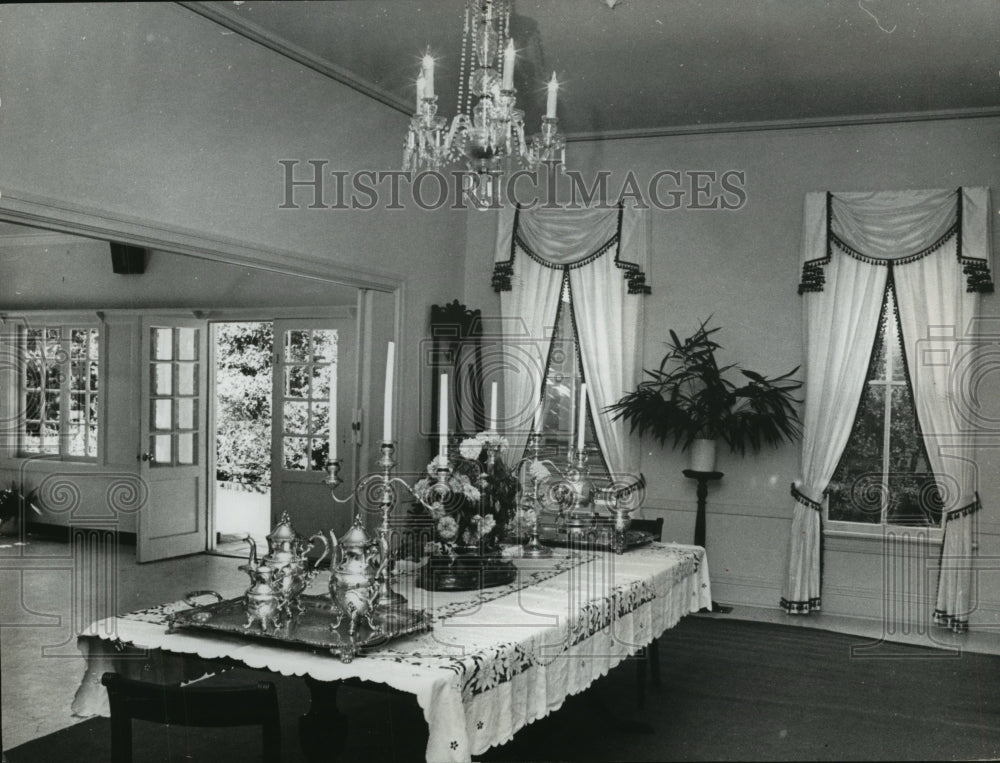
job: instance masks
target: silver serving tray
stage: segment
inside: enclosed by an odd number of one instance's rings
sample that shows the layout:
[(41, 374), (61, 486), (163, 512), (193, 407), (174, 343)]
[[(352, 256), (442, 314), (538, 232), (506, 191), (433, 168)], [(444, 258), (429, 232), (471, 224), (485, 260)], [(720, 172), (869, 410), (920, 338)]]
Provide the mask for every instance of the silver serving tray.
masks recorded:
[[(545, 525), (539, 524), (539, 540), (546, 545), (561, 547), (573, 546), (596, 550), (613, 551), (612, 538), (613, 528), (606, 525), (599, 525), (594, 532), (586, 537), (573, 536), (564, 528), (554, 525)], [(625, 551), (642, 546), (654, 541), (654, 536), (648, 531), (630, 529), (625, 532)]]
[(243, 597), (226, 600), (174, 613), (169, 618), (170, 629), (182, 628), (221, 635), (235, 636), (286, 646), (328, 651), (332, 655), (348, 659), (379, 647), (393, 640), (430, 630), (432, 626), (432, 616), (425, 611), (405, 608), (391, 610), (385, 615), (374, 618), (379, 630), (374, 630), (364, 621), (358, 623), (353, 643), (348, 634), (349, 623), (345, 617), (337, 629), (330, 628), (337, 618), (332, 602), (326, 596), (304, 595), (299, 598), (302, 610), (289, 622), (279, 627), (265, 630), (256, 622), (247, 627), (247, 615)]

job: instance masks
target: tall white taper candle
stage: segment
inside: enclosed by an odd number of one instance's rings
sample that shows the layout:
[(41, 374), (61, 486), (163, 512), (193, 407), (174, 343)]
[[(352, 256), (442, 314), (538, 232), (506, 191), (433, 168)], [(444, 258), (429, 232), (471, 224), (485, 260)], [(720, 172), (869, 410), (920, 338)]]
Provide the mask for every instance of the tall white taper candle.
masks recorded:
[(497, 382), (492, 382), (490, 404), (489, 431), (493, 432), (497, 431), (497, 402), (498, 386)]
[(584, 449), (586, 415), (587, 405), (587, 392), (586, 383), (582, 383), (580, 392), (578, 425), (577, 436), (577, 451)]
[(383, 442), (392, 442), (392, 408), (394, 373), (394, 341), (389, 341), (387, 348), (386, 371), (385, 379), (384, 394)]
[(441, 374), (440, 379), (439, 418), (439, 456), (447, 459), (448, 423), (448, 374)]

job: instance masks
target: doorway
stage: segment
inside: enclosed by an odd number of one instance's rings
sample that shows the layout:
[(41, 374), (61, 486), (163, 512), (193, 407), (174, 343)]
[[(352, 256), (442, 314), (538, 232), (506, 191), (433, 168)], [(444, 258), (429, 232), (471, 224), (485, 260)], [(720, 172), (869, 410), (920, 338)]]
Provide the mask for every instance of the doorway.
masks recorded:
[(271, 445), (274, 332), (274, 321), (213, 322), (211, 334), (214, 377), (211, 400), (214, 467), (211, 504), (213, 508), (214, 550), (225, 555), (247, 556), (249, 550), (245, 537), (251, 536), (259, 548), (264, 547), (270, 529), (272, 476), (271, 471)]

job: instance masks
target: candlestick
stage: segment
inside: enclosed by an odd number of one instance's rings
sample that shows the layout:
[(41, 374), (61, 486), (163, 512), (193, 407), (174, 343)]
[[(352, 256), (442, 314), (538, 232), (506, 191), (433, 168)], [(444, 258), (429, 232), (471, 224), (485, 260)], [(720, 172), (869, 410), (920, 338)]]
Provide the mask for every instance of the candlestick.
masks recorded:
[(383, 442), (392, 442), (392, 408), (394, 365), (394, 341), (389, 341), (387, 349), (386, 371), (384, 393), (384, 399)]
[(425, 84), (424, 97), (429, 98), (433, 97), (435, 93), (434, 88), (434, 60), (429, 51), (425, 54), (422, 61), (423, 67), (423, 75), (425, 79)]
[(439, 457), (447, 458), (448, 405), (448, 374), (441, 374), (440, 379), (439, 420)]
[(422, 105), (422, 101), (425, 96), (426, 86), (426, 79), (422, 70), (416, 81), (416, 113), (420, 113)]
[(503, 71), (502, 90), (513, 90), (513, 78), (515, 58), (515, 49), (512, 37), (508, 42), (504, 55), (503, 66)]
[(497, 382), (493, 382), (491, 389), (490, 410), (489, 427), (489, 431), (493, 432), (497, 431), (497, 391), (498, 387)]
[(546, 118), (555, 118), (556, 116), (557, 99), (558, 91), (558, 82), (554, 71), (548, 84), (547, 103)]
[(581, 386), (579, 408), (579, 412), (577, 438), (577, 447), (578, 451), (582, 451), (584, 447), (585, 433), (585, 428), (587, 401), (586, 383), (582, 383)]

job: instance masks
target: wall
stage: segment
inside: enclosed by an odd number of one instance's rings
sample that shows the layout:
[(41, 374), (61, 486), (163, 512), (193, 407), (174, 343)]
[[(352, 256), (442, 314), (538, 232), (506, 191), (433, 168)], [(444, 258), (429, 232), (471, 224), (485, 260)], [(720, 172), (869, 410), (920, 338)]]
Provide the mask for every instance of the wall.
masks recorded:
[[(600, 169), (614, 172), (609, 188), (620, 189), (625, 171), (634, 171), (643, 188), (657, 170), (744, 170), (747, 204), (734, 211), (682, 209), (652, 212), (652, 265), (647, 275), (654, 292), (645, 298), (644, 368), (657, 364), (669, 328), (686, 337), (707, 317), (720, 327), (721, 358), (767, 374), (783, 373), (803, 362), (801, 301), (797, 293), (804, 193), (810, 191), (992, 186), (994, 210), (1000, 202), (1000, 119), (973, 119), (902, 124), (716, 134), (569, 144), (568, 165), (589, 179)], [(707, 541), (716, 600), (775, 607), (780, 596), (792, 508), (788, 487), (799, 472), (799, 447), (789, 445), (745, 459), (721, 452), (718, 467), (726, 476), (709, 490)], [(825, 551), (824, 611), (880, 617), (883, 609), (883, 562), (878, 541), (828, 540)], [(665, 538), (690, 542), (694, 521), (694, 484), (680, 474), (687, 465), (686, 455), (644, 440), (641, 467), (649, 482), (645, 513), (665, 516)], [(495, 219), (490, 214), (469, 217), (466, 304), (497, 314), (500, 302), (489, 286)], [(979, 517), (980, 565), (985, 569), (1000, 550), (1000, 479), (997, 475), (999, 436), (981, 444), (978, 456), (984, 510)], [(981, 610), (972, 622), (1000, 620), (995, 571), (979, 573)], [(999, 374), (985, 373), (978, 390), (985, 406), (1000, 393)], [(985, 316), (1000, 315), (1000, 299), (989, 294), (981, 301)], [(993, 226), (993, 250), (1000, 253), (1000, 226)]]
[(295, 254), (316, 262), (397, 277), (406, 287), (397, 375), (400, 391), (398, 429), (408, 435), (400, 445), (401, 457), (423, 459), (426, 449), (417, 443), (419, 392), (425, 380), (418, 351), (428, 323), (429, 305), (461, 296), (465, 229), (459, 212), (309, 209), (309, 189), (294, 196), (300, 209), (279, 209), (285, 200), (283, 160), (305, 161), (326, 160), (328, 170), (398, 169), (406, 116), (226, 30), (175, 4), (98, 4), (51, 6), (24, 4), (0, 8), (0, 67), (7, 83), (0, 112), (0, 192), (104, 215)]

